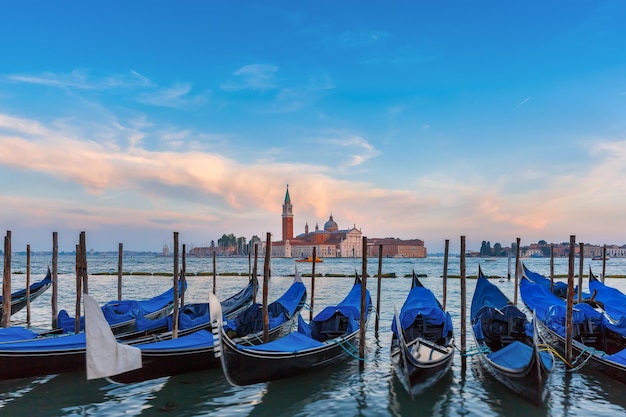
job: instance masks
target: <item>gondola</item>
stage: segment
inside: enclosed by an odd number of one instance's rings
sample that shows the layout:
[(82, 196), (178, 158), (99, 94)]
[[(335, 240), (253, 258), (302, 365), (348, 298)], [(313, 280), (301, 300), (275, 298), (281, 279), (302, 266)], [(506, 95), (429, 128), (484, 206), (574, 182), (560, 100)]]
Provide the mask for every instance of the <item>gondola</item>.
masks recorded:
[[(29, 298), (31, 302), (33, 301), (45, 292), (51, 285), (52, 281), (50, 268), (49, 267), (46, 276), (41, 280), (30, 285), (30, 294)], [(27, 305), (28, 299), (26, 295), (26, 289), (21, 289), (11, 294), (10, 313), (12, 315), (20, 311)], [(2, 318), (4, 310), (0, 309), (0, 319)], [(0, 294), (0, 305), (2, 302), (2, 297)]]
[[(167, 316), (152, 319), (144, 317), (137, 317), (134, 329), (123, 333), (114, 334), (118, 341), (126, 341), (132, 344), (140, 344), (153, 342), (164, 338), (173, 329), (173, 319), (172, 314)], [(179, 309), (178, 324), (178, 336), (184, 336), (205, 329), (211, 329), (211, 323), (209, 311), (209, 303), (190, 303), (186, 304)], [(250, 280), (247, 286), (234, 295), (220, 302), (223, 316), (227, 319), (232, 319), (236, 317), (245, 309), (249, 307), (253, 300), (255, 288), (258, 288), (258, 281), (255, 275)]]
[(450, 368), (454, 354), (454, 342), (452, 321), (449, 313), (443, 310), (442, 306), (430, 290), (423, 286), (413, 270), (411, 289), (401, 309), (400, 314), (396, 314), (392, 323), (391, 360), (396, 375), (404, 387), (411, 396), (420, 394), (436, 383)]
[(589, 290), (591, 294), (590, 302), (596, 302), (613, 321), (618, 321), (622, 319), (622, 317), (626, 317), (626, 295), (617, 289), (606, 285), (599, 280), (593, 273), (590, 266), (589, 271)]
[(547, 382), (556, 365), (551, 351), (542, 351), (535, 321), (529, 322), (525, 314), (512, 304), (498, 287), (489, 282), (479, 266), (477, 282), (471, 305), (470, 315), (475, 342), (481, 362), (490, 374), (506, 387), (521, 397), (536, 405), (542, 405), (548, 395)]
[[(175, 375), (220, 367), (220, 359), (215, 357), (215, 346), (210, 319), (209, 327), (174, 339), (145, 344), (132, 344), (141, 350), (142, 364), (141, 368), (108, 377), (112, 381), (120, 383), (133, 383), (161, 377)], [(273, 340), (289, 333), (307, 299), (306, 289), (297, 270), (293, 283), (280, 298), (268, 305), (269, 327), (269, 339)], [(253, 344), (261, 342), (263, 333), (262, 308), (261, 304), (253, 304), (226, 322), (226, 327), (237, 343)], [(225, 303), (221, 303), (222, 310)]]
[[(136, 321), (138, 317), (152, 320), (166, 316), (172, 311), (174, 303), (174, 288), (170, 288), (164, 292), (154, 297), (144, 300), (117, 300), (109, 301), (101, 307), (102, 311), (114, 334), (120, 334), (134, 331), (136, 327)], [(75, 332), (75, 317), (70, 316), (66, 310), (61, 310), (58, 314), (58, 327), (68, 333)], [(186, 281), (179, 281), (178, 292), (179, 296), (187, 287)], [(79, 322), (79, 331), (84, 331), (84, 317), (80, 317)]]
[[(86, 337), (84, 332), (73, 334), (65, 333), (60, 335), (48, 332), (33, 339), (28, 337), (23, 340), (17, 340), (0, 343), (0, 380), (4, 380), (27, 377), (39, 376), (85, 370)], [(135, 343), (146, 343), (157, 338), (164, 339), (171, 338), (171, 331), (138, 341)], [(14, 332), (20, 329), (9, 329)]]
[[(626, 384), (626, 346), (625, 339), (626, 333), (625, 318), (615, 321), (606, 316), (603, 311), (597, 311), (591, 303), (582, 302), (574, 305), (572, 317), (572, 351), (575, 362), (569, 365), (575, 367), (584, 366), (584, 369), (590, 368), (618, 381)], [(530, 309), (535, 310), (542, 335), (551, 346), (562, 354), (565, 354), (566, 332), (566, 301), (553, 294), (543, 286), (533, 283), (524, 276), (520, 283), (520, 295), (525, 305)]]
[[(299, 315), (298, 322), (298, 329), (277, 340), (252, 346), (237, 342), (229, 337), (223, 327), (219, 331), (222, 350), (221, 355), (222, 367), (227, 380), (233, 385), (242, 386), (296, 376), (338, 363), (351, 356), (358, 357), (358, 347), (360, 327), (362, 282), (357, 273), (352, 290), (339, 304), (325, 308), (308, 323)], [(371, 308), (371, 297), (366, 289), (366, 309), (368, 318)]]

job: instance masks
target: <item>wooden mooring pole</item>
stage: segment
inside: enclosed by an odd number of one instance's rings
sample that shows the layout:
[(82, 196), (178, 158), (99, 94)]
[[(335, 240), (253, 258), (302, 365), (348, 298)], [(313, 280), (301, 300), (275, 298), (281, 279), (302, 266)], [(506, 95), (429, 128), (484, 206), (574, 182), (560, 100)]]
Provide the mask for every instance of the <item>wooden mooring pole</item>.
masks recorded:
[(172, 329), (172, 338), (177, 338), (179, 325), (178, 321), (179, 317), (179, 308), (178, 310), (179, 302), (179, 266), (178, 262), (179, 252), (179, 232), (173, 232), (174, 247), (173, 256), (173, 291), (174, 293), (173, 298), (174, 308), (173, 306)]
[(461, 327), (460, 331), (461, 341), (462, 369), (463, 374), (465, 372), (466, 364), (466, 312), (467, 308), (466, 306), (467, 302), (466, 285), (466, 245), (465, 236), (461, 236), (460, 241), (460, 280), (461, 302), (461, 313), (460, 311)]
[(375, 333), (376, 338), (378, 336), (379, 327), (380, 311), (381, 286), (382, 284), (382, 264), (383, 246), (384, 245), (380, 244), (378, 254), (378, 268), (377, 287), (376, 310)]
[(122, 289), (123, 267), (123, 243), (119, 243), (118, 246), (118, 269), (117, 298), (118, 300), (122, 300)]
[(269, 325), (268, 302), (268, 297), (270, 273), (271, 245), (271, 233), (268, 232), (266, 235), (266, 249), (264, 267), (263, 292), (262, 296), (263, 298), (262, 312), (263, 320), (263, 342), (266, 343), (269, 341)]
[(53, 232), (52, 237), (53, 242), (52, 253), (52, 288), (51, 301), (52, 329), (58, 329), (58, 232)]
[(359, 366), (360, 370), (364, 370), (365, 364), (366, 331), (367, 323), (366, 289), (367, 275), (367, 237), (362, 237), (362, 275), (360, 313), (359, 351)]
[(2, 321), (1, 323), (2, 327), (6, 328), (10, 327), (11, 307), (11, 231), (7, 231), (4, 241), (4, 259), (3, 282), (2, 295), (3, 299), (2, 306)]
[(254, 260), (252, 278), (253, 276), (253, 304), (256, 304), (258, 289), (258, 243), (255, 243), (254, 248)]
[(315, 276), (316, 254), (316, 248), (314, 245), (312, 253), (312, 264), (311, 285), (311, 289), (310, 310), (310, 320), (313, 320), (314, 309), (315, 289)]
[(30, 325), (31, 321), (31, 311), (30, 298), (31, 294), (30, 290), (31, 272), (31, 251), (30, 244), (27, 244), (27, 248), (26, 251), (27, 255), (26, 266), (26, 297), (27, 325)]
[(584, 244), (585, 243), (581, 242), (579, 244), (579, 265), (578, 284), (577, 299), (577, 303), (579, 303), (583, 302), (582, 295), (583, 276)]
[(571, 368), (572, 354), (572, 337), (573, 325), (572, 321), (573, 311), (574, 285), (574, 275), (575, 253), (575, 236), (571, 234), (570, 239), (568, 273), (568, 284), (566, 306), (566, 329), (565, 352), (566, 366)]
[(516, 260), (515, 267), (514, 292), (514, 296), (513, 305), (517, 305), (518, 291), (519, 284), (520, 268), (520, 259), (521, 253), (520, 244), (521, 238), (516, 238)]
[(214, 249), (213, 254), (212, 262), (213, 270), (213, 289), (212, 291), (215, 296), (216, 294), (216, 253)]
[(182, 262), (180, 278), (182, 285), (181, 289), (180, 304), (181, 307), (185, 305), (186, 280), (186, 244), (182, 244)]
[(446, 311), (447, 295), (447, 291), (448, 269), (449, 247), (449, 239), (445, 240), (444, 254), (443, 277), (443, 291), (442, 289), (443, 295), (442, 306), (444, 311)]
[(550, 291), (553, 292), (554, 282), (554, 244), (551, 244), (550, 251)]
[(602, 274), (601, 278), (603, 285), (605, 281), (606, 268), (607, 250), (606, 244), (603, 245), (602, 266)]

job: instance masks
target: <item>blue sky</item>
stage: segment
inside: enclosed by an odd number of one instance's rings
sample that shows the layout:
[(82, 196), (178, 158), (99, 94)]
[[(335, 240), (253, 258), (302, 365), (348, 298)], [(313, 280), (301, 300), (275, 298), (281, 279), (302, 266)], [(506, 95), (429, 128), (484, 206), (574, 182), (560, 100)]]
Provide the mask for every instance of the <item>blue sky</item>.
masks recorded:
[(508, 245), (519, 236), (523, 245), (540, 240), (565, 243), (573, 233), (579, 241), (597, 244), (626, 244), (623, 221), (626, 205), (626, 3), (617, 1), (563, 2), (300, 2), (111, 1), (104, 3), (29, 1), (0, 3), (0, 228), (12, 231), (13, 250), (50, 250), (52, 231), (59, 232), (60, 250), (73, 250), (81, 230), (86, 231), (88, 248), (116, 251), (119, 241), (129, 250), (160, 250), (176, 230), (187, 247), (205, 245), (225, 234), (281, 238), (281, 207), (287, 183), (294, 206), (295, 233), (325, 222), (331, 213), (341, 229), (357, 225), (367, 237), (422, 238), (430, 252), (442, 251), (445, 238), (458, 250), (459, 236), (465, 235), (470, 249), (479, 249), (481, 240)]

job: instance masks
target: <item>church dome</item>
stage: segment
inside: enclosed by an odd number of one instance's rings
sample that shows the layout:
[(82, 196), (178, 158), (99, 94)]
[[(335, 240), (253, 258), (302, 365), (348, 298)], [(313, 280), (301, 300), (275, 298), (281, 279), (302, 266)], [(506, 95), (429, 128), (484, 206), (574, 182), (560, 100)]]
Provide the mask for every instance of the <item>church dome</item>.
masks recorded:
[(338, 230), (338, 226), (336, 222), (333, 219), (333, 217), (331, 213), (329, 220), (324, 224), (324, 231), (331, 232), (337, 231)]

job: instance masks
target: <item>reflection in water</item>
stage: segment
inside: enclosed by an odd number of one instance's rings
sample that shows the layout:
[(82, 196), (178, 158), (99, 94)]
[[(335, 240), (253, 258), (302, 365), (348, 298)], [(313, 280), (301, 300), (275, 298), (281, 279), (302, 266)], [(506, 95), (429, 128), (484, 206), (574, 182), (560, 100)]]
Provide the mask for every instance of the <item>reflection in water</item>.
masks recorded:
[(389, 388), (388, 403), (388, 410), (390, 415), (399, 417), (410, 416), (441, 416), (448, 415), (450, 389), (453, 379), (453, 371), (449, 370), (439, 381), (425, 392), (413, 398), (406, 391), (398, 379), (394, 377), (389, 379), (388, 384)]

